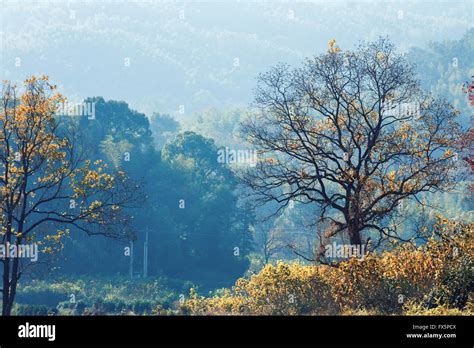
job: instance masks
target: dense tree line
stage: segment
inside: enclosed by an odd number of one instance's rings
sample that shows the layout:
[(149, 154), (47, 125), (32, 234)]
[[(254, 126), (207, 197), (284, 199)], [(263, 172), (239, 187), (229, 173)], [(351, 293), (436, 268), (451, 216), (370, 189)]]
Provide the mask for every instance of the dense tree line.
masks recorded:
[[(95, 119), (83, 117), (75, 121), (79, 124), (77, 136), (84, 150), (92, 159), (103, 158), (117, 170), (125, 172), (138, 183), (141, 196), (141, 206), (129, 210), (132, 216), (131, 231), (134, 235), (135, 271), (140, 274), (143, 266), (143, 245), (147, 229), (149, 234), (148, 252), (149, 266), (148, 275), (164, 275), (172, 279), (188, 280), (206, 284), (225, 285), (244, 273), (248, 266), (247, 256), (251, 248), (249, 226), (253, 218), (238, 202), (235, 192), (238, 183), (232, 172), (227, 166), (217, 162), (217, 147), (212, 140), (192, 132), (183, 132), (174, 137), (166, 137), (166, 132), (177, 131), (178, 123), (168, 116), (155, 115), (152, 120), (155, 135), (151, 130), (150, 122), (145, 115), (130, 109), (125, 102), (107, 101), (100, 97), (86, 100), (95, 104)], [(89, 240), (87, 236), (74, 235), (69, 240), (58, 264), (64, 273), (113, 273), (128, 274), (129, 256), (123, 253), (129, 241), (111, 241), (104, 239)]]

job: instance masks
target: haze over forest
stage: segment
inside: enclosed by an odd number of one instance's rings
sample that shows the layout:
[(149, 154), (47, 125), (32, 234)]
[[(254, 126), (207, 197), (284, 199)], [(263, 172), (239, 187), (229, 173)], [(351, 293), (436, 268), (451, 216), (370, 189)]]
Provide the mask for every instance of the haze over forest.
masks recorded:
[[(191, 117), (194, 112), (212, 108), (223, 108), (236, 105), (246, 107), (251, 103), (257, 75), (280, 61), (296, 66), (306, 57), (323, 52), (327, 49), (327, 42), (334, 38), (342, 49), (351, 49), (361, 40), (371, 41), (381, 36), (388, 36), (402, 53), (413, 47), (427, 48), (430, 41), (460, 40), (472, 24), (472, 2), (467, 1), (333, 1), (286, 2), (282, 1), (215, 1), (205, 2), (153, 1), (45, 2), (39, 1), (3, 2), (1, 15), (2, 47), (2, 79), (21, 80), (33, 73), (53, 76), (62, 93), (75, 100), (96, 96), (128, 102), (132, 108), (150, 115), (154, 112), (180, 117)], [(21, 58), (21, 67), (15, 67), (15, 58)], [(469, 63), (460, 59), (461, 67)], [(125, 66), (125, 59), (129, 59), (129, 66)]]

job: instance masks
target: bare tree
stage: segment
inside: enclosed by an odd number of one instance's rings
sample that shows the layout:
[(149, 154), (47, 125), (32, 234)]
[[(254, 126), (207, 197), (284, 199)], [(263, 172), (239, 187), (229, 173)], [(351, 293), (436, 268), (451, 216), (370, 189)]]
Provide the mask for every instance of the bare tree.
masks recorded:
[(260, 231), (259, 236), (259, 241), (261, 245), (261, 251), (265, 265), (269, 263), (272, 257), (273, 257), (277, 254), (285, 249), (287, 244), (284, 240), (281, 232), (274, 228), (265, 228)]
[(352, 244), (363, 245), (366, 231), (376, 231), (380, 241), (389, 238), (402, 238), (388, 225), (388, 220), (404, 200), (411, 199), (417, 200), (420, 193), (448, 189), (454, 178), (454, 143), (461, 132), (456, 120), (457, 113), (449, 103), (426, 95), (421, 91), (413, 69), (388, 40), (382, 38), (375, 42), (361, 44), (356, 50), (343, 52), (331, 42), (328, 52), (305, 61), (302, 67), (293, 69), (283, 63), (260, 75), (255, 93), (255, 104), (260, 112), (243, 123), (243, 132), (260, 153), (260, 160), (256, 167), (245, 172), (241, 177), (252, 190), (251, 196), (258, 205), (273, 201), (281, 204), (276, 214), (292, 200), (321, 206), (321, 220), (329, 221), (335, 226), (330, 235), (346, 234)]

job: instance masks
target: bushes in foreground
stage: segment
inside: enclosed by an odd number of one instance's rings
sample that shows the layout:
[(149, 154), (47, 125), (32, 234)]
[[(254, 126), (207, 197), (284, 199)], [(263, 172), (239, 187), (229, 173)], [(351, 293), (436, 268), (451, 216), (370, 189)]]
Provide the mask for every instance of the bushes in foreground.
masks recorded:
[(78, 277), (74, 279), (69, 278), (52, 280), (36, 280), (19, 288), (18, 301), (14, 308), (13, 313), (17, 315), (144, 315), (153, 314), (154, 309), (158, 304), (166, 308), (171, 306), (177, 297), (169, 287), (164, 279), (137, 279), (131, 280), (121, 277), (96, 278)]
[[(268, 265), (252, 277), (239, 279), (231, 289), (221, 289), (211, 297), (200, 296), (193, 289), (187, 301), (181, 293), (187, 293), (190, 284), (172, 290), (168, 281), (164, 279), (131, 280), (118, 277), (96, 279), (84, 277), (51, 281), (34, 281), (19, 288), (18, 303), (13, 310), (16, 315), (95, 315), (101, 314), (124, 315), (169, 315), (180, 314), (203, 315), (360, 315), (387, 314), (424, 315), (474, 315), (474, 277), (473, 270), (474, 224), (458, 223), (441, 219), (435, 226), (432, 238), (425, 244), (420, 246), (404, 243), (380, 254), (370, 253), (361, 260), (354, 258), (340, 263), (336, 266), (322, 265), (306, 265), (280, 262), (275, 265)], [(71, 302), (72, 293), (75, 301)]]
[(280, 262), (275, 265), (268, 265), (258, 273), (248, 278), (239, 279), (233, 287), (214, 297), (202, 297), (192, 290), (190, 298), (181, 305), (181, 313), (186, 314), (273, 315), (392, 314), (401, 314), (414, 315), (418, 314), (447, 315), (474, 314), (473, 305), (474, 278), (473, 273), (473, 225), (440, 219), (434, 227), (433, 236), (426, 244), (419, 246), (407, 243), (398, 245), (392, 250), (378, 254), (372, 253), (365, 256), (363, 260), (353, 258), (334, 267), (326, 265), (303, 265), (296, 263), (288, 264)]

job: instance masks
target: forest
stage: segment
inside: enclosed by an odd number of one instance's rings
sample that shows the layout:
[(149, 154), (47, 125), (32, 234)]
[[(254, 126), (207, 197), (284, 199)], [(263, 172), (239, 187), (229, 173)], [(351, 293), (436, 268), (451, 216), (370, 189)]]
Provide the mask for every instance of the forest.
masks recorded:
[(146, 114), (131, 107), (128, 102), (92, 94), (79, 103), (69, 102), (52, 75), (30, 75), (22, 81), (2, 81), (0, 124), (1, 197), (2, 315), (456, 315), (474, 314), (472, 142), (474, 28), (469, 30), (458, 40), (432, 42), (403, 52), (386, 36), (347, 47), (328, 37), (326, 49), (293, 63), (284, 62), (269, 65), (255, 77), (251, 105), (205, 109), (185, 118), (157, 110)]

